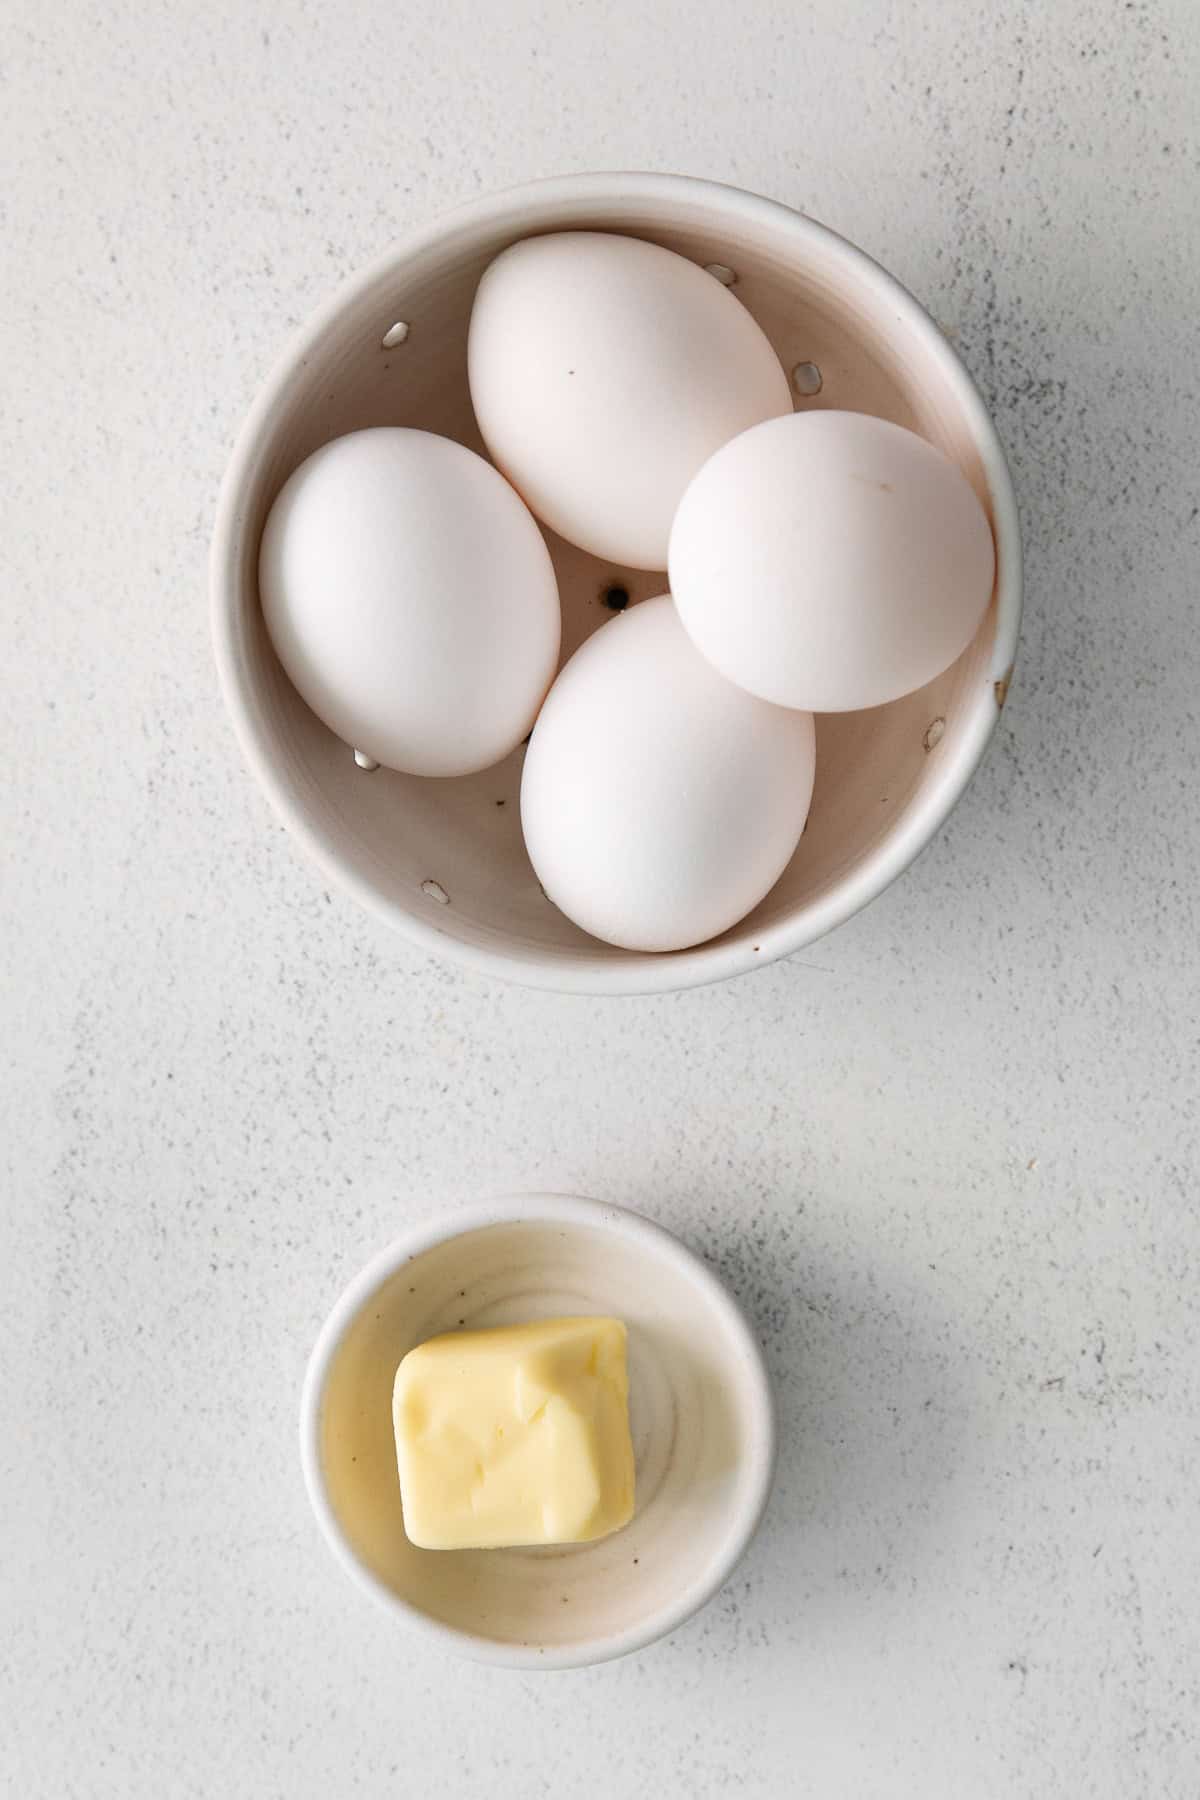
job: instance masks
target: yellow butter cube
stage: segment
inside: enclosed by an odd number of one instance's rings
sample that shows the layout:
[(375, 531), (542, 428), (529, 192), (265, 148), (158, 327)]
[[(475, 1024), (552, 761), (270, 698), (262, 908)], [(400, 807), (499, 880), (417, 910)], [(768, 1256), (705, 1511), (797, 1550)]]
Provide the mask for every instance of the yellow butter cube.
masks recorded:
[(629, 1424), (625, 1325), (613, 1318), (581, 1317), (439, 1335), (405, 1355), (394, 1378), (393, 1413), (405, 1531), (414, 1544), (428, 1550), (585, 1542), (626, 1525), (634, 1509), (634, 1463)]

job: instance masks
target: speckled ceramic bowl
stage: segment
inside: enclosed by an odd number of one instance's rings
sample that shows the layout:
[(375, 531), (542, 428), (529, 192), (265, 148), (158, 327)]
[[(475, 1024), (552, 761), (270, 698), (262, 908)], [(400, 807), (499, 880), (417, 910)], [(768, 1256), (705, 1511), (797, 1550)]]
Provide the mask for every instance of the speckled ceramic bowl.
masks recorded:
[[(824, 227), (780, 204), (715, 183), (658, 174), (603, 174), (553, 180), (488, 197), (414, 232), (342, 289), (296, 337), (256, 402), (239, 437), (221, 495), (212, 558), (213, 627), (222, 688), (246, 757), (278, 812), (323, 869), (374, 913), (429, 950), (531, 985), (595, 993), (671, 990), (730, 976), (801, 948), (874, 898), (935, 834), (969, 781), (997, 721), (1015, 656), (1020, 610), (1020, 546), (1014, 498), (1002, 450), (975, 386), (942, 333), (911, 296), (866, 255)], [(971, 647), (931, 685), (884, 708), (819, 718), (817, 782), (809, 823), (791, 863), (769, 895), (739, 925), (703, 946), (661, 956), (618, 949), (588, 938), (544, 897), (525, 853), (519, 823), (520, 749), (492, 771), (436, 782), (381, 770), (368, 774), (300, 701), (276, 661), (263, 628), (256, 575), (259, 540), (270, 503), (291, 471), (321, 443), (353, 429), (383, 423), (419, 425), (481, 449), (466, 381), (466, 329), (479, 276), (501, 249), (527, 235), (576, 227), (645, 236), (718, 271), (758, 320), (793, 377), (797, 406), (863, 410), (907, 425), (946, 451), (965, 471), (990, 514), (998, 552), (994, 600)], [(603, 596), (619, 585), (636, 601), (663, 590), (664, 576), (606, 565), (548, 534), (563, 603), (563, 657), (609, 616)]]
[[(720, 1589), (751, 1540), (767, 1501), (775, 1460), (775, 1415), (761, 1351), (737, 1306), (707, 1266), (665, 1231), (630, 1211), (574, 1197), (537, 1195), (505, 1198), (452, 1213), (405, 1235), (368, 1265), (337, 1302), (312, 1352), (301, 1404), (301, 1455), (309, 1496), (325, 1537), (343, 1566), (369, 1593), (434, 1643), (478, 1660), (530, 1668), (562, 1668), (598, 1662), (637, 1650), (672, 1630)], [(620, 1316), (628, 1326), (631, 1419), (636, 1465), (635, 1515), (629, 1526), (596, 1543), (552, 1548), (452, 1552), (419, 1550), (404, 1535), (390, 1402), (395, 1370), (409, 1348), (438, 1332), (571, 1314)]]

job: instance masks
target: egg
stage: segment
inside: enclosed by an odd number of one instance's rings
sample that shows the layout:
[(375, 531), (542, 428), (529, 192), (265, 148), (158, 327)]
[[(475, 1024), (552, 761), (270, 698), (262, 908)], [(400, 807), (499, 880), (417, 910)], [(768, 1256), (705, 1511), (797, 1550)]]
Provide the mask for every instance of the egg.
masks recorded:
[(570, 542), (605, 560), (640, 569), (665, 570), (671, 519), (690, 479), (718, 447), (753, 424), (792, 410), (787, 377), (763, 331), (735, 295), (699, 265), (658, 245), (610, 233), (568, 232), (521, 241), (503, 252), (485, 271), (474, 301), (468, 340), (469, 382), (477, 421), (490, 454), (539, 518)]
[(930, 443), (896, 424), (858, 413), (826, 410), (766, 421), (723, 446), (698, 473), (681, 501), (671, 532), (669, 567), (672, 592), (686, 631), (715, 668), (751, 693), (779, 704), (821, 713), (879, 706), (924, 685), (950, 665), (971, 643), (990, 601), (995, 569), (994, 542), (983, 506), (961, 470)]
[(538, 526), (508, 482), (480, 456), (456, 442), (416, 429), (383, 427), (354, 432), (318, 448), (287, 480), (271, 509), (260, 545), (260, 598), (270, 638), (287, 674), (314, 713), (361, 756), (395, 769), (421, 775), (455, 777), (501, 761), (528, 733), (557, 666), (561, 621), (554, 568)]
[(633, 950), (668, 951), (703, 942), (737, 923), (769, 892), (795, 852), (807, 815), (814, 781), (815, 739), (812, 716), (761, 702), (719, 676), (688, 640), (668, 595), (641, 603), (603, 626), (568, 661), (546, 699), (526, 753), (521, 790), (521, 819), (530, 860), (548, 898), (585, 931), (610, 943)]

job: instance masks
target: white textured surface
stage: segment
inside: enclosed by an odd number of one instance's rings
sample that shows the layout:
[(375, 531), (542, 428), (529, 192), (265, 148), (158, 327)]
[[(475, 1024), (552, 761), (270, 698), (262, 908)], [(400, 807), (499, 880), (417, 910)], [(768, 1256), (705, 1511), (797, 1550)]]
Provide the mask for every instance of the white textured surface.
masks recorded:
[[(0, 1282), (0, 1786), (21, 1797), (447, 1794), (858, 1796), (1194, 1796), (1200, 1786), (1196, 1493), (1200, 1416), (1197, 1178), (1197, 343), (1200, 23), (1192, 0), (766, 5), (520, 3), (9, 5), (0, 24), (4, 200), (2, 344), (4, 1208)], [(681, 999), (595, 1003), (486, 986), (386, 939), (303, 866), (240, 767), (209, 668), (203, 567), (216, 487), (237, 422), (289, 326), (403, 227), (481, 189), (546, 172), (608, 166), (675, 168), (725, 177), (806, 207), (877, 253), (954, 330), (1010, 444), (1027, 530), (1029, 605), (1022, 660), (996, 748), (950, 827), (897, 889), (803, 959)], [(779, 1381), (785, 1452), (766, 1529), (725, 1595), (669, 1643), (627, 1664), (541, 1680), (438, 1662), (358, 1598), (320, 1545), (301, 1491), (293, 1429), (300, 1370), (317, 1323), (345, 1277), (401, 1223), (455, 1194), (522, 1185), (570, 1187), (643, 1206), (714, 1257), (756, 1317)]]

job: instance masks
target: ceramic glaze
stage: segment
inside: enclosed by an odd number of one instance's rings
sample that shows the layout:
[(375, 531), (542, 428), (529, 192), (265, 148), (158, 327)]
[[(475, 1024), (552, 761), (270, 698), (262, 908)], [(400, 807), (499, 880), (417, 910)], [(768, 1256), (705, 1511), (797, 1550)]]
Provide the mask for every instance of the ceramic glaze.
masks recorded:
[[(301, 1406), (301, 1450), (309, 1494), (326, 1538), (348, 1571), (406, 1623), (470, 1658), (529, 1667), (570, 1667), (623, 1655), (672, 1630), (720, 1588), (756, 1530), (770, 1488), (775, 1456), (774, 1412), (761, 1351), (735, 1303), (703, 1262), (662, 1229), (625, 1209), (567, 1196), (536, 1195), (501, 1199), (436, 1220), (385, 1250), (347, 1289), (323, 1328), (310, 1362)], [(571, 1314), (619, 1316), (628, 1329), (630, 1419), (636, 1467), (635, 1516), (622, 1530), (596, 1542), (547, 1550), (421, 1551), (404, 1532), (392, 1421), (392, 1383), (401, 1359), (418, 1343), (447, 1330), (514, 1324)]]
[[(972, 775), (995, 725), (1015, 654), (1020, 608), (1020, 548), (1015, 503), (1002, 451), (979, 395), (954, 351), (918, 304), (873, 261), (832, 232), (784, 206), (713, 182), (648, 174), (574, 176), (528, 186), (473, 203), (411, 235), (332, 298), (292, 343), (247, 418), (224, 483), (212, 555), (213, 628), (218, 666), (230, 714), (250, 765), (283, 819), (330, 879), (426, 950), (528, 985), (591, 993), (666, 991), (733, 976), (807, 945), (878, 895), (935, 835)], [(804, 835), (782, 877), (748, 916), (712, 942), (664, 955), (609, 946), (588, 937), (544, 897), (523, 844), (517, 808), (523, 749), (485, 773), (437, 782), (381, 769), (366, 780), (346, 749), (299, 700), (272, 651), (262, 621), (256, 576), (259, 542), (270, 504), (293, 469), (325, 441), (359, 427), (404, 421), (483, 449), (467, 391), (466, 334), (479, 278), (504, 248), (535, 233), (577, 229), (645, 236), (704, 267), (715, 262), (734, 272), (736, 296), (761, 327), (785, 370), (809, 361), (822, 372), (821, 393), (804, 404), (869, 412), (914, 429), (957, 463), (985, 505), (997, 544), (997, 578), (991, 604), (968, 650), (929, 686), (879, 709), (817, 719), (817, 786)], [(616, 566), (549, 536), (562, 605), (562, 661), (610, 615), (603, 595), (620, 585), (635, 603), (662, 591), (662, 577)], [(410, 326), (406, 342), (390, 353), (381, 342), (398, 317)], [(946, 723), (935, 752), (924, 741), (936, 718)]]

